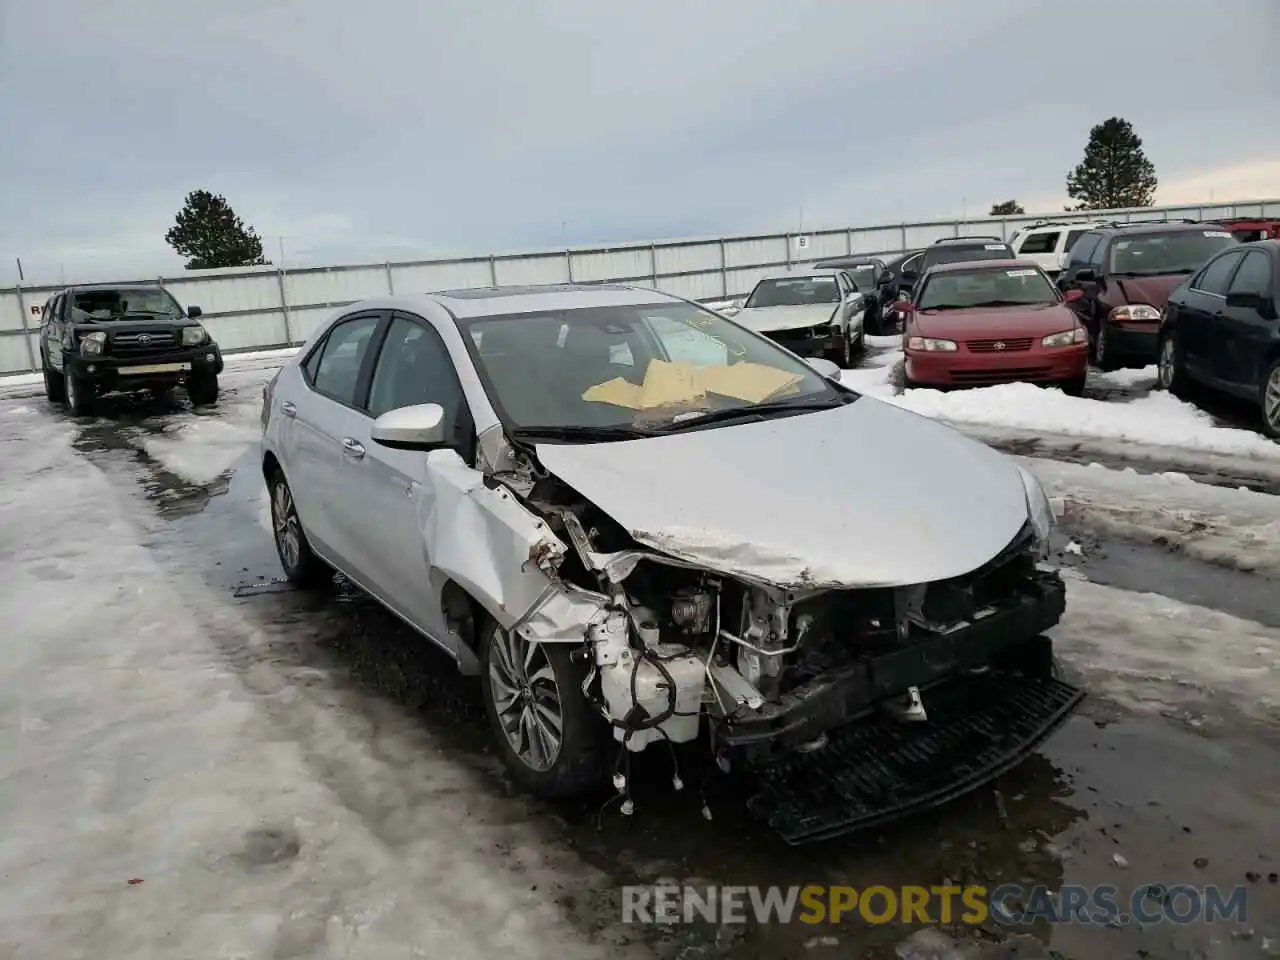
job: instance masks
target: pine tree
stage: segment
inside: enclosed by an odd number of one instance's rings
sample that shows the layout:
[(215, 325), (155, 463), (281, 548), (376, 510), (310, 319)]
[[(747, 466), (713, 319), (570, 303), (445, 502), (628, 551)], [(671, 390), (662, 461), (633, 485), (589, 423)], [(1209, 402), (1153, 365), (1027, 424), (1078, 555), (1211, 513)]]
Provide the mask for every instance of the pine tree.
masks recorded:
[(185, 268), (191, 270), (269, 264), (263, 255), (262, 242), (252, 227), (246, 227), (223, 196), (197, 189), (188, 194), (183, 208), (177, 214), (175, 224), (165, 235), (166, 242), (186, 260)]
[(1025, 209), (1017, 200), (1012, 199), (993, 204), (990, 211), (989, 216), (995, 217), (1025, 214)]
[(1080, 203), (1074, 209), (1108, 209), (1152, 206), (1158, 182), (1154, 166), (1147, 158), (1142, 148), (1142, 139), (1137, 136), (1131, 123), (1115, 116), (1091, 128), (1083, 159), (1066, 177), (1067, 195)]

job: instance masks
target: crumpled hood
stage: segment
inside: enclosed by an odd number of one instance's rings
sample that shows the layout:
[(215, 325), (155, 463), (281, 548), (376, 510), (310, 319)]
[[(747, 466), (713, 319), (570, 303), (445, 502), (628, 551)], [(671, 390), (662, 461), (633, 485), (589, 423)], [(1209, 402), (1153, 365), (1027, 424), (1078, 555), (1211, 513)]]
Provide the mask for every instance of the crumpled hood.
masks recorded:
[(1162, 310), (1167, 303), (1169, 296), (1176, 287), (1188, 278), (1185, 274), (1176, 274), (1165, 276), (1141, 277), (1117, 277), (1114, 282), (1124, 296), (1123, 303), (1131, 305), (1146, 304)]
[(905, 585), (954, 577), (976, 569), (1006, 547), (1029, 519), (1025, 488), (1014, 461), (949, 427), (865, 395), (852, 404), (830, 410), (648, 439), (596, 444), (538, 444), (536, 451), (544, 466), (621, 524), (641, 544), (712, 570), (787, 587), (861, 587)]
[(734, 315), (734, 321), (758, 333), (808, 328), (829, 323), (838, 315), (839, 305), (835, 303), (788, 306), (744, 308)]

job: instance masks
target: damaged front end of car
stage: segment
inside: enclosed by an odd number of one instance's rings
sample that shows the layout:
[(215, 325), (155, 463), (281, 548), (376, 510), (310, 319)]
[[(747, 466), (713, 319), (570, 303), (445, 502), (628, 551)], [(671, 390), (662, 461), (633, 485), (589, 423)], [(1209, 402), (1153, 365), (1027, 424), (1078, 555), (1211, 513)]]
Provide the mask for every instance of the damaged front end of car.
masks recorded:
[(791, 842), (802, 842), (885, 821), (964, 793), (1022, 759), (1068, 716), (1083, 694), (1055, 678), (1050, 645), (1044, 634), (1064, 613), (1064, 583), (1043, 561), (1052, 517), (1037, 483), (1026, 474), (1027, 520), (1010, 542), (987, 562), (963, 575), (914, 584), (815, 583), (803, 569), (790, 580), (771, 579), (755, 548), (743, 542), (741, 569), (734, 569), (733, 550), (719, 549), (714, 563), (699, 562), (697, 544), (683, 551), (677, 534), (628, 529), (539, 462), (534, 453), (507, 448), (502, 481), (538, 521), (546, 537), (530, 545), (528, 562), (546, 573), (549, 588), (511, 627), (528, 642), (577, 644), (589, 668), (580, 692), (610, 727), (622, 751), (640, 751), (657, 742), (689, 743), (705, 732), (720, 769), (743, 768), (757, 774), (760, 790), (747, 805)]

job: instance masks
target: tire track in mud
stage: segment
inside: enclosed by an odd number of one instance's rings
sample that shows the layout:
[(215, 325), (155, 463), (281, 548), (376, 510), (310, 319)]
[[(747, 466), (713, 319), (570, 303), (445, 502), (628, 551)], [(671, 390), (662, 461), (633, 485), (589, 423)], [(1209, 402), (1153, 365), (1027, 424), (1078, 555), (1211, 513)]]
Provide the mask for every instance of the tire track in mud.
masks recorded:
[[(72, 447), (111, 479), (117, 508), (143, 532), (139, 543), (156, 555), (165, 573), (164, 582), (181, 600), (181, 614), (197, 625), (263, 715), (263, 737), (294, 743), (317, 781), (389, 851), (398, 851), (415, 875), (422, 870), (454, 876), (459, 895), (492, 887), (494, 870), (506, 879), (501, 885), (519, 893), (492, 916), (477, 918), (477, 930), (500, 930), (513, 910), (539, 923), (565, 922), (585, 938), (580, 950), (546, 944), (547, 956), (618, 957), (649, 955), (650, 930), (620, 927), (621, 893), (614, 879), (557, 837), (555, 812), (516, 791), (489, 745), (478, 697), (468, 696), (452, 663), (362, 595), (336, 585), (332, 595), (272, 590), (269, 604), (232, 598), (227, 580), (254, 581), (253, 562), (233, 537), (220, 561), (218, 534), (235, 516), (272, 549), (247, 501), (227, 496), (237, 475), (243, 484), (256, 478), (246, 463), (212, 488), (188, 483), (181, 487), (185, 509), (174, 511), (172, 498), (155, 498), (151, 487), (169, 482), (167, 471), (129, 441), (129, 434), (110, 423), (95, 422)], [(308, 941), (316, 936), (314, 917), (284, 939)], [(213, 504), (222, 523), (211, 526), (201, 514)], [(246, 559), (248, 579), (224, 568)], [(475, 913), (476, 905), (458, 902), (459, 914)], [(589, 945), (602, 938), (609, 948)]]

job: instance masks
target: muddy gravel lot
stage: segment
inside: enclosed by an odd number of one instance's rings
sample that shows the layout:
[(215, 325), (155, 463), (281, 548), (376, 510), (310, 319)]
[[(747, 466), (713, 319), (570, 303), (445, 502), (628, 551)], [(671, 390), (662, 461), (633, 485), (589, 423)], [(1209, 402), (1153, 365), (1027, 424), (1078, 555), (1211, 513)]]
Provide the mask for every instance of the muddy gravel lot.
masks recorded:
[[(1006, 438), (1064, 506), (1057, 556), (1070, 575), (1067, 617), (1053, 633), (1068, 677), (1090, 692), (1083, 708), (1037, 753), (990, 786), (892, 827), (792, 848), (747, 816), (740, 797), (695, 748), (678, 755), (686, 789), (673, 792), (669, 756), (654, 750), (636, 762), (636, 812), (625, 817), (606, 793), (592, 802), (550, 806), (515, 790), (491, 749), (476, 687), (419, 638), (351, 588), (310, 596), (279, 583), (256, 449), (260, 388), (280, 359), (232, 361), (218, 408), (198, 413), (176, 400), (108, 400), (95, 420), (72, 419), (28, 389), (0, 393), (0, 608), (7, 654), (0, 661), (0, 958), (104, 958), (836, 957), (1217, 958), (1280, 956), (1280, 570), (1270, 551), (1280, 540), (1280, 490), (1244, 483), (1210, 463), (1178, 479), (1124, 456)], [(622, 886), (665, 882), (726, 885), (1045, 885), (1112, 885), (1156, 898), (1176, 884), (1246, 888), (1248, 913), (1243, 922), (1128, 924), (869, 924), (855, 914), (835, 924), (623, 924)], [(1093, 385), (1099, 403), (1124, 403), (1141, 392)]]

